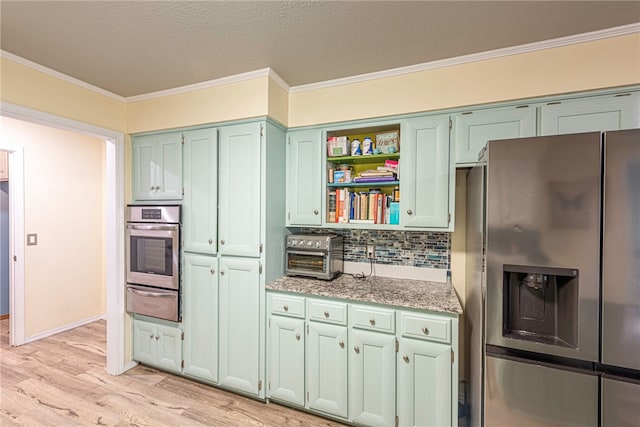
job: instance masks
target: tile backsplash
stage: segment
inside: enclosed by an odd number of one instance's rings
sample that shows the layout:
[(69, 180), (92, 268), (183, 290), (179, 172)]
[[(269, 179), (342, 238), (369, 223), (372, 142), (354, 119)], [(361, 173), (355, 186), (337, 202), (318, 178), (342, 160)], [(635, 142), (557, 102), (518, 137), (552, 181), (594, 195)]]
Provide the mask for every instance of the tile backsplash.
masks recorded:
[(344, 237), (344, 251), (345, 261), (358, 262), (364, 262), (366, 244), (374, 241), (376, 248), (375, 262), (381, 264), (446, 269), (450, 269), (450, 250), (451, 246), (450, 233), (438, 232), (390, 231), (385, 230), (321, 229), (304, 228), (297, 231), (304, 234), (319, 233), (335, 233)]

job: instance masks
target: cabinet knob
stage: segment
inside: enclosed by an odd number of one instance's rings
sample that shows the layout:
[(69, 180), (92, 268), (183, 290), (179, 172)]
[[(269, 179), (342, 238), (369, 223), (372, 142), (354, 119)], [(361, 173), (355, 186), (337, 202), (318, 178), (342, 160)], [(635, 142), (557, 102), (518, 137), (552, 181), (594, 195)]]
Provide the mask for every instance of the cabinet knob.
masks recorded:
[(222, 276), (224, 276), (225, 272), (223, 271), (221, 271), (220, 274)]
[(315, 215), (318, 215), (319, 211), (317, 209), (313, 211)]
[(429, 331), (427, 327), (423, 327), (422, 330), (422, 331), (425, 335), (429, 335)]
[(213, 240), (211, 239), (208, 240), (209, 245), (213, 244)]
[(156, 335), (155, 338), (157, 340), (159, 340), (160, 336), (159, 338), (159, 335)]
[(211, 274), (215, 274), (215, 270), (212, 268), (210, 271)]
[(342, 341), (340, 341), (339, 344), (340, 348), (344, 348), (345, 346), (344, 342)]
[(408, 211), (407, 209), (407, 214), (410, 215), (414, 214), (413, 213), (411, 209), (409, 209)]
[(359, 354), (360, 352), (360, 350), (358, 346), (355, 346), (354, 349), (355, 353)]
[(376, 326), (375, 325), (376, 322), (374, 318), (371, 318), (369, 321), (372, 326)]
[(150, 335), (151, 340), (153, 337), (154, 339), (154, 335), (152, 332)]
[(325, 317), (325, 318), (329, 318), (330, 314), (328, 311), (324, 311), (324, 313), (323, 313)]
[(224, 239), (223, 241), (222, 239), (220, 242), (221, 245), (224, 245), (225, 243)]
[(158, 190), (160, 189), (160, 186), (155, 186), (155, 189)]
[(284, 305), (283, 308), (284, 311), (287, 312), (288, 312), (289, 307), (287, 306), (289, 305)]
[(300, 341), (301, 337), (299, 333), (297, 333), (296, 336), (295, 335), (297, 341)]
[(406, 363), (409, 363), (409, 357), (406, 355), (405, 356), (404, 354), (403, 359)]
[(152, 186), (151, 185), (150, 190), (154, 190), (155, 188), (156, 187)]

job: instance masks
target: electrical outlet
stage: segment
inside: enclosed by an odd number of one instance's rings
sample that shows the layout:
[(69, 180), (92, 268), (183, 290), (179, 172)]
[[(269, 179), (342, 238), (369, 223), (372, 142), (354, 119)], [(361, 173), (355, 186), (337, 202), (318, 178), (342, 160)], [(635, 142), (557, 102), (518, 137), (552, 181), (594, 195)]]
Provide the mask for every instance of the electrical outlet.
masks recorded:
[(373, 243), (367, 243), (366, 246), (366, 258), (371, 260), (374, 259), (375, 259), (375, 244)]

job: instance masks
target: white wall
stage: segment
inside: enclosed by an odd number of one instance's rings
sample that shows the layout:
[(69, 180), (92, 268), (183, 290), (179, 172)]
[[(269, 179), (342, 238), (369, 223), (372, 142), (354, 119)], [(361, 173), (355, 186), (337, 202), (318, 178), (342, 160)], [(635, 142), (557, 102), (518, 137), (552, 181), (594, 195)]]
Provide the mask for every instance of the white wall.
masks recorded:
[(11, 138), (12, 142), (24, 147), (25, 232), (38, 234), (38, 245), (25, 247), (25, 338), (99, 316), (105, 313), (104, 221), (103, 190), (104, 186), (104, 142), (99, 139), (8, 118), (1, 116), (2, 138)]

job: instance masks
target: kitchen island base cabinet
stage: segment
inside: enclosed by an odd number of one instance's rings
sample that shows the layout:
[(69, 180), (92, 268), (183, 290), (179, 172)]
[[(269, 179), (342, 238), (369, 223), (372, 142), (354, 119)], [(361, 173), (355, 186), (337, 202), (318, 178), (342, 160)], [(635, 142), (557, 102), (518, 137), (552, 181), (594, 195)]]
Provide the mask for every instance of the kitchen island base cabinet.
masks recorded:
[(288, 317), (271, 315), (269, 322), (269, 388), (268, 392), (271, 399), (282, 401), (295, 406), (304, 407), (305, 401), (304, 395), (305, 391), (304, 371), (305, 327), (304, 319), (299, 319)]
[(184, 374), (204, 381), (218, 383), (218, 277), (217, 258), (213, 257), (189, 254), (185, 254), (184, 263), (183, 307), (184, 345)]
[(261, 319), (265, 312), (260, 308), (264, 303), (260, 297), (260, 263), (259, 259), (237, 258), (228, 258), (222, 257), (219, 261), (219, 271), (220, 301), (219, 305), (220, 325), (219, 350), (220, 354), (219, 365), (220, 372), (219, 381), (220, 385), (254, 396), (264, 397), (260, 369), (260, 343)]
[(348, 417), (348, 407), (347, 403), (348, 397), (348, 330), (346, 326), (342, 326), (311, 321), (308, 324), (307, 357), (308, 409), (343, 418)]
[(181, 373), (182, 357), (182, 331), (180, 328), (144, 320), (133, 319), (133, 359), (141, 363), (156, 367), (169, 372), (177, 373)]
[(353, 329), (351, 334), (350, 351), (350, 395), (349, 399), (351, 418), (354, 423), (371, 426), (394, 426), (396, 410), (395, 405), (396, 371), (396, 339), (395, 335)]

